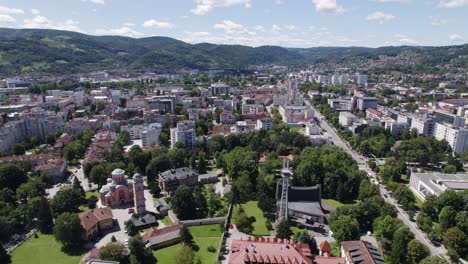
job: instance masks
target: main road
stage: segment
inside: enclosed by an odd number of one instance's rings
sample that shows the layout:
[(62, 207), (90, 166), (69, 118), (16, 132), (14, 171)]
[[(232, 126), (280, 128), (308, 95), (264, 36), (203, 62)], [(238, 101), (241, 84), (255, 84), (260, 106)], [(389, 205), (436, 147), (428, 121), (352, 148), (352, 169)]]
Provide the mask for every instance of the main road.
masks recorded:
[[(334, 145), (335, 145), (343, 149), (350, 154), (353, 159), (359, 164), (359, 168), (364, 171), (378, 184), (378, 181), (375, 173), (367, 166), (368, 160), (367, 158), (359, 154), (350, 147), (348, 143), (343, 140), (337, 133), (335, 129), (326, 121), (325, 117), (312, 106), (307, 98), (304, 102), (309, 106), (315, 111), (315, 115), (320, 121), (319, 125), (332, 137)], [(413, 233), (415, 234), (415, 238), (419, 241), (425, 244), (430, 250), (432, 255), (441, 255), (446, 256), (447, 251), (442, 245), (437, 247), (432, 244), (426, 237), (422, 231), (418, 228), (414, 222), (410, 220), (406, 213), (398, 205), (391, 197), (383, 185), (379, 184), (380, 188), (380, 192), (385, 201), (395, 206), (398, 212), (398, 218), (402, 220), (404, 224), (408, 226)]]

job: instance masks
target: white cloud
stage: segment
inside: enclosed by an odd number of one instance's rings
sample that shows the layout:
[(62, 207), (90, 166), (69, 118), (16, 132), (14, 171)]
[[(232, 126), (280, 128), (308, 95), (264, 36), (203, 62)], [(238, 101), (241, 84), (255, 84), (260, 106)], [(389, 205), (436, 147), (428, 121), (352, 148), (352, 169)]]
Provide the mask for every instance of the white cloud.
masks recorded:
[(384, 3), (391, 2), (406, 3), (412, 1), (410, 0), (378, 0), (378, 2)]
[(224, 20), (220, 23), (218, 23), (213, 26), (214, 29), (223, 30), (225, 34), (231, 35), (232, 34), (239, 34), (237, 35), (244, 34), (253, 35), (254, 33), (250, 31), (240, 24), (238, 24), (230, 20)]
[(345, 12), (346, 10), (341, 6), (337, 4), (337, 0), (312, 0), (313, 3), (317, 12), (333, 14), (340, 14)]
[(440, 17), (430, 17), (431, 21), (431, 25), (437, 27), (437, 26), (441, 26), (447, 24), (447, 20), (439, 18)]
[(98, 29), (96, 30), (96, 34), (101, 35), (115, 35), (131, 37), (136, 38), (145, 36), (144, 35), (144, 34), (140, 32), (134, 30), (128, 27), (124, 27), (113, 29)]
[(285, 0), (275, 0), (275, 4), (280, 5), (284, 4), (285, 2)]
[(275, 34), (278, 34), (282, 32), (282, 28), (279, 26), (275, 24), (273, 25), (272, 26), (270, 31)]
[(4, 6), (0, 6), (0, 14), (11, 14), (9, 15), (16, 14), (24, 14), (24, 11), (21, 9), (13, 8), (9, 8)]
[(468, 0), (441, 0), (438, 5), (438, 7), (443, 8), (455, 8), (459, 7), (468, 6)]
[(32, 9), (30, 10), (33, 15), (37, 15), (41, 13), (40, 12), (38, 9)]
[(105, 4), (105, 0), (81, 0), (84, 2), (90, 2), (94, 4), (104, 5)]
[(285, 25), (284, 27), (289, 30), (294, 30), (298, 28), (294, 25), (290, 24), (291, 25)]
[(134, 27), (135, 25), (135, 24), (130, 22), (126, 22), (122, 24), (123, 26), (130, 27)]
[(154, 19), (150, 19), (150, 20), (145, 21), (142, 26), (146, 28), (152, 28), (165, 29), (169, 29), (174, 27), (174, 25), (168, 22), (158, 21)]
[(378, 11), (373, 13), (372, 13), (367, 16), (366, 19), (366, 20), (371, 21), (377, 21), (381, 24), (386, 21), (388, 21), (394, 19), (395, 17), (394, 15), (381, 12), (382, 11)]
[(418, 44), (418, 41), (415, 40), (410, 38), (402, 38), (398, 40), (399, 42), (400, 43), (406, 45), (414, 45)]
[(50, 29), (63, 30), (81, 32), (83, 31), (79, 28), (79, 22), (70, 19), (62, 22), (55, 22), (51, 20), (46, 17), (40, 15), (36, 15), (31, 19), (25, 19), (23, 25), (24, 28), (45, 29)]
[(453, 34), (449, 36), (449, 38), (450, 42), (454, 42), (455, 43), (460, 42), (464, 42), (464, 38), (461, 36), (457, 34)]
[(0, 14), (0, 24), (3, 23), (12, 23), (16, 22), (16, 19), (13, 17), (9, 15)]
[(237, 5), (241, 5), (245, 7), (246, 8), (250, 8), (251, 6), (251, 0), (196, 0), (196, 7), (192, 9), (191, 8), (191, 12), (197, 15), (204, 15), (210, 12), (215, 8), (222, 7), (229, 7)]

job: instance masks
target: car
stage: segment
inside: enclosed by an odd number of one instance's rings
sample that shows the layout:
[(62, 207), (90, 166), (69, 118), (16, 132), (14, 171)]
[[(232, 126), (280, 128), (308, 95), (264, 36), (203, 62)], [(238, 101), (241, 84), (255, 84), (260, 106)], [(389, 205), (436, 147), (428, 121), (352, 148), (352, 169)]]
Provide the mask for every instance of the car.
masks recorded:
[(124, 233), (127, 234), (128, 233), (127, 230), (124, 230)]
[(131, 213), (135, 213), (135, 209), (133, 208), (129, 208), (128, 211), (129, 215)]
[(388, 198), (388, 195), (387, 194), (383, 194), (384, 197), (387, 198)]

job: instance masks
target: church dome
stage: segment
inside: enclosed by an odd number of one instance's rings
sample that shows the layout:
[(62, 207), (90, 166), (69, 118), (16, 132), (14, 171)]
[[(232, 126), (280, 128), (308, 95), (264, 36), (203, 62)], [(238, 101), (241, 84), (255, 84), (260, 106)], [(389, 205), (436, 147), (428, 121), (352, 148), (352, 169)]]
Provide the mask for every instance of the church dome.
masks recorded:
[(112, 171), (112, 175), (120, 175), (125, 173), (125, 171), (121, 169), (118, 168)]
[(135, 173), (133, 177), (134, 182), (135, 181), (139, 181), (143, 180), (143, 176), (141, 174), (137, 173)]

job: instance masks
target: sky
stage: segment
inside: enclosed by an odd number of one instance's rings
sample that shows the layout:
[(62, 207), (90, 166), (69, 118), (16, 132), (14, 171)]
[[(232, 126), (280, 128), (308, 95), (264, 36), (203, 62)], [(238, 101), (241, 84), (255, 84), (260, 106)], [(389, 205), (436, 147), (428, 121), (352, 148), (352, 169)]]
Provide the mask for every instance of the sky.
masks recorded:
[(438, 46), (468, 43), (468, 0), (0, 0), (0, 27), (17, 28), (34, 28), (57, 29), (75, 31), (93, 35), (118, 35), (138, 38), (154, 36), (167, 36), (191, 43), (241, 44), (250, 46), (277, 45), (285, 47), (348, 46), (365, 46), (369, 47), (411, 45)]

